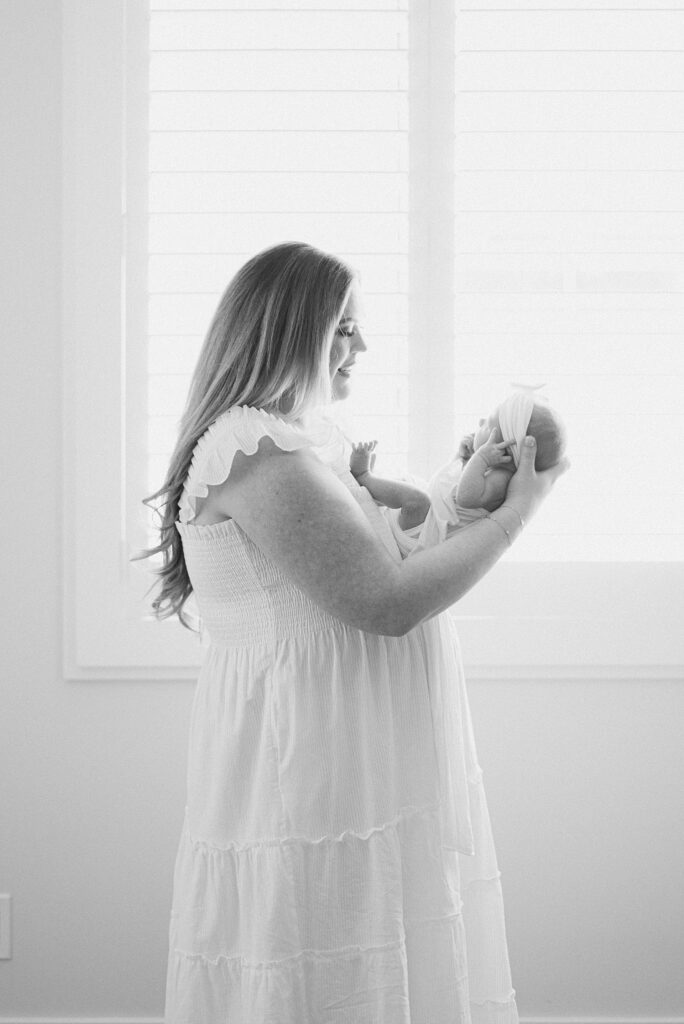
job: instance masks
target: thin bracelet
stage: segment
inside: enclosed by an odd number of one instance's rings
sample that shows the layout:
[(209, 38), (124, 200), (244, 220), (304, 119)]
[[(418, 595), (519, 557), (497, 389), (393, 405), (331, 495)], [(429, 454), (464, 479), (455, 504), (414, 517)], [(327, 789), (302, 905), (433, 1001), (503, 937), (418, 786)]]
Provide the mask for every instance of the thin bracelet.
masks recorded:
[(507, 508), (514, 512), (518, 516), (521, 525), (521, 529), (524, 529), (525, 525), (525, 521), (519, 511), (512, 506), (506, 504), (500, 505), (500, 509)]
[(509, 547), (512, 545), (512, 538), (510, 533), (502, 523), (498, 520), (493, 518), (492, 514), (488, 512), (486, 516), (489, 520), (495, 523), (505, 534), (507, 538)]

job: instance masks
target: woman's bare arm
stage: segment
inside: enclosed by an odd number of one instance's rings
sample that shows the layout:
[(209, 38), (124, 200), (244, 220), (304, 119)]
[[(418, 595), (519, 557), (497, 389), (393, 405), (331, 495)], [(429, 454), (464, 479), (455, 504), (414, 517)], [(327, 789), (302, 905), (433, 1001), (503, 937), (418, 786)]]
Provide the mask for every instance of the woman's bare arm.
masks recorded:
[(460, 599), (495, 563), (508, 547), (506, 532), (513, 536), (520, 528), (519, 515), (529, 516), (563, 468), (534, 474), (534, 449), (517, 488), (510, 487), (508, 505), (494, 513), (495, 520), (484, 519), (435, 547), (400, 563), (393, 561), (347, 488), (313, 455), (305, 451), (283, 452), (266, 437), (252, 457), (237, 452), (228, 480), (216, 488), (216, 507), (234, 519), (251, 539), (312, 600), (349, 625), (374, 633), (399, 636)]

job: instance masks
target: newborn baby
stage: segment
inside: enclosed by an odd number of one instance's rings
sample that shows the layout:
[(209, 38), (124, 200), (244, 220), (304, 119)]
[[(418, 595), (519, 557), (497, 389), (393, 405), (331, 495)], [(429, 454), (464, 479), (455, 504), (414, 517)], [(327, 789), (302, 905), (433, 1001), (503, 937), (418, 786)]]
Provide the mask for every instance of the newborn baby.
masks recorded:
[(526, 435), (534, 436), (537, 443), (535, 469), (542, 471), (560, 462), (565, 450), (565, 430), (557, 415), (533, 389), (519, 387), (485, 419), (480, 419), (477, 430), (463, 438), (456, 456), (436, 473), (425, 490), (405, 481), (388, 480), (373, 475), (376, 441), (353, 444), (349, 468), (359, 484), (367, 488), (377, 503), (387, 508), (388, 520), (403, 556), (440, 543), (450, 534), (484, 517), (504, 503), (510, 479), (519, 462), (519, 449)]

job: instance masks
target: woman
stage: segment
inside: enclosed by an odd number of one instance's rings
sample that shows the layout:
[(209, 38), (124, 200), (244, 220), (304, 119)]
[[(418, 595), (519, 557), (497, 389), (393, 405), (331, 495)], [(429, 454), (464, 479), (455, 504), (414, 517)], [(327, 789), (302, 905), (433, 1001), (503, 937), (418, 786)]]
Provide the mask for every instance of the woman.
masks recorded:
[(472, 733), (457, 638), (447, 611), (502, 556), (565, 467), (534, 473), (534, 447), (526, 449), (503, 506), (439, 546), (403, 561), (388, 526), (371, 497), (349, 472), (349, 445), (324, 413), (325, 403), (348, 397), (355, 356), (367, 348), (359, 329), (361, 293), (352, 268), (311, 246), (287, 242), (251, 258), (226, 288), (201, 351), (165, 484), (156, 495), (167, 495), (161, 530), (161, 592), (154, 605), (159, 618), (178, 613), (193, 590), (210, 641), (196, 690), (191, 719), (186, 817), (175, 869), (165, 1020), (169, 1024), (506, 1024), (518, 1021), (506, 947), (499, 875)]

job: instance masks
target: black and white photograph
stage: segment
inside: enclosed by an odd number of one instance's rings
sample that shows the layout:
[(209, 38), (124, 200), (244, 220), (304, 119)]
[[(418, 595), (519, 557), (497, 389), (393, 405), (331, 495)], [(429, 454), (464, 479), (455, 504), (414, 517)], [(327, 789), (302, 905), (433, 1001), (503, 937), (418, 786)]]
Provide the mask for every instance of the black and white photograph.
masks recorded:
[(0, 0), (2, 143), (2, 415), (4, 446), (2, 649), (7, 659), (0, 686), (0, 1024), (684, 1024), (684, 0), (120, 0)]

